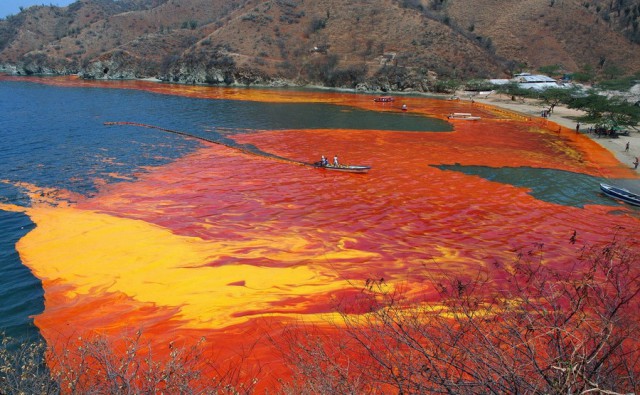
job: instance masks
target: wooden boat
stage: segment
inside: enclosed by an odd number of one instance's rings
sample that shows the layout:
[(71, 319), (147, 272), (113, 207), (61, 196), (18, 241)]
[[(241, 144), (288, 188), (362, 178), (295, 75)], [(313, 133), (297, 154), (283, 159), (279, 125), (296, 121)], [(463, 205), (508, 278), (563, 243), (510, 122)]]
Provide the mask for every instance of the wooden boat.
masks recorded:
[(447, 116), (448, 119), (463, 120), (479, 120), (482, 118), (478, 116), (474, 116), (470, 113), (452, 113)]
[(315, 163), (313, 163), (313, 167), (334, 171), (348, 172), (353, 173), (367, 173), (371, 168), (370, 166), (360, 165), (343, 165), (335, 166), (331, 164), (327, 164), (323, 165), (320, 161)]
[(394, 97), (388, 96), (381, 96), (374, 98), (375, 103), (376, 102), (392, 102), (396, 99)]
[(600, 188), (605, 194), (611, 197), (625, 202), (632, 205), (636, 206), (640, 206), (640, 195), (629, 191), (629, 190), (623, 188), (612, 186), (607, 184), (601, 183)]

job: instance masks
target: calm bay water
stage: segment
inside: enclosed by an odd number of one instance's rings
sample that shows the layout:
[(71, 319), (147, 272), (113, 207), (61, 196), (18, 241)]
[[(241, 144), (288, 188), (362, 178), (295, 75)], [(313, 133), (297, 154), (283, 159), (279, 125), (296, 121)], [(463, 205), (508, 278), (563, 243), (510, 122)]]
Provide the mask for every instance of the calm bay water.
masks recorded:
[(474, 175), (493, 181), (527, 188), (531, 190), (530, 194), (537, 199), (566, 206), (583, 207), (588, 204), (607, 205), (618, 205), (615, 201), (599, 193), (593, 192), (598, 190), (598, 185), (603, 179), (587, 175), (552, 169), (536, 169), (527, 167), (517, 168), (493, 168), (481, 166), (437, 166), (441, 169), (461, 172), (465, 174)]

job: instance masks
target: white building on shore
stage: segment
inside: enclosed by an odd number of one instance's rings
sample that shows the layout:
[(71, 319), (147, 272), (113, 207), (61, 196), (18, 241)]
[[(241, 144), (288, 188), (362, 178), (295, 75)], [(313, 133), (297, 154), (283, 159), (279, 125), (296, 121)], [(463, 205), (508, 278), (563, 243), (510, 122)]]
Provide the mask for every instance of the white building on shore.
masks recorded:
[(566, 87), (562, 84), (560, 84), (554, 79), (545, 75), (535, 75), (527, 73), (521, 73), (516, 75), (511, 79), (494, 79), (488, 80), (493, 84), (498, 85), (502, 85), (514, 82), (517, 83), (520, 88), (527, 89), (543, 90), (549, 88), (561, 88)]

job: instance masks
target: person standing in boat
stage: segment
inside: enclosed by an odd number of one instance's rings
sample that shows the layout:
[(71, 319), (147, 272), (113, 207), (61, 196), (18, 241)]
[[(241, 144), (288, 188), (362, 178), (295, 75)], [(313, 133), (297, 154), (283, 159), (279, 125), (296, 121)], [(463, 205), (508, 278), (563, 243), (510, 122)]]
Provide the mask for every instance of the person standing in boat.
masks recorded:
[(333, 166), (338, 167), (339, 167), (339, 164), (338, 157), (336, 154), (333, 159)]
[(323, 154), (321, 157), (321, 163), (320, 161), (321, 166), (326, 166), (328, 165), (328, 161), (326, 157)]

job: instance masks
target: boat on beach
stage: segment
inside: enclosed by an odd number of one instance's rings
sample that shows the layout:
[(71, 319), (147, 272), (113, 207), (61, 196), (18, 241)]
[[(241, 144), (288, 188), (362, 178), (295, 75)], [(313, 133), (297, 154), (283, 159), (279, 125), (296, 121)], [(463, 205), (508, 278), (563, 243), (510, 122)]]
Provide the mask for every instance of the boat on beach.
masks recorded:
[(447, 116), (448, 119), (461, 120), (480, 120), (481, 118), (482, 117), (476, 116), (474, 116), (470, 113), (452, 113)]
[(614, 186), (603, 183), (601, 183), (600, 188), (606, 195), (613, 198), (635, 206), (640, 206), (640, 195), (632, 192), (624, 188)]
[(324, 169), (332, 171), (348, 172), (353, 173), (367, 173), (371, 168), (371, 166), (359, 165), (341, 165), (323, 164), (319, 161), (320, 162), (313, 163), (313, 167)]
[(377, 102), (392, 102), (396, 99), (394, 97), (390, 96), (381, 96), (374, 98), (374, 101)]

